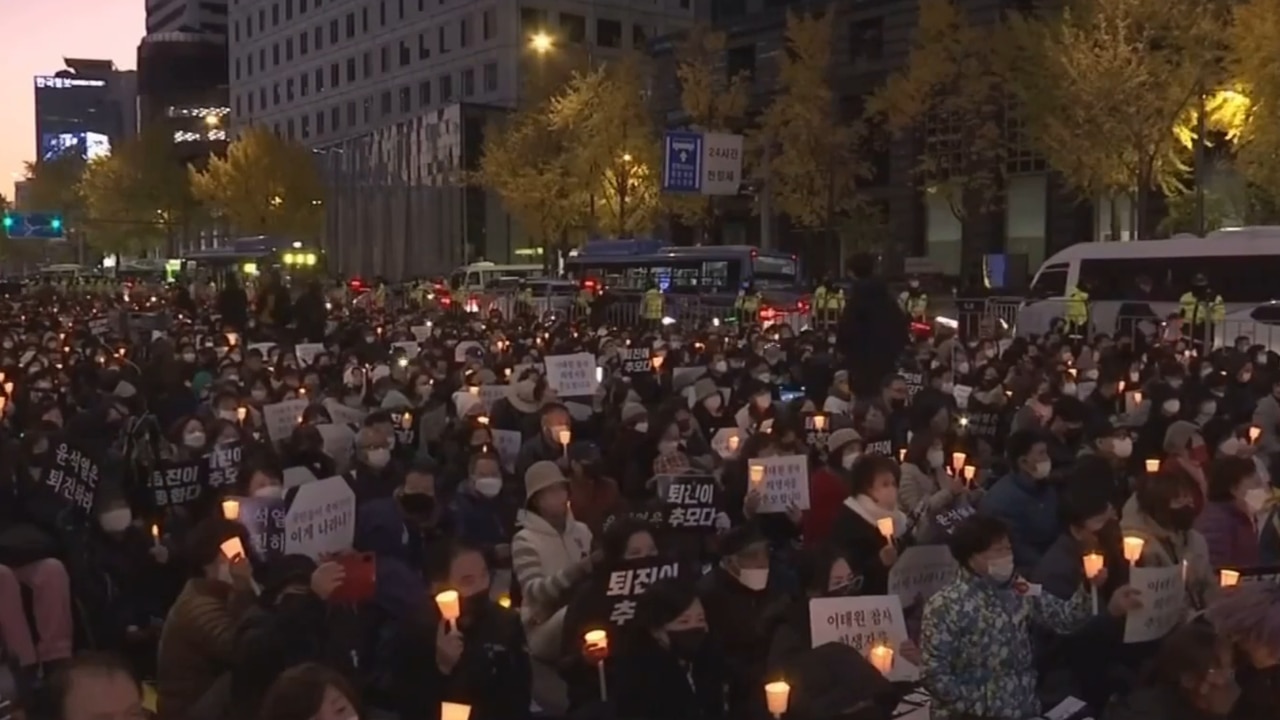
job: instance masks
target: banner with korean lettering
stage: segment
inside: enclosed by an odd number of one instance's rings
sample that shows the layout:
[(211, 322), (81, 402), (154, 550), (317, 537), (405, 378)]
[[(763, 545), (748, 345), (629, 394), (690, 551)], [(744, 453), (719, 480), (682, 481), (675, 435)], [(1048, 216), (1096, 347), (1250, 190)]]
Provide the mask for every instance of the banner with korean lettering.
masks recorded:
[(919, 668), (901, 656), (900, 646), (909, 639), (902, 604), (896, 595), (822, 598), (809, 600), (809, 611), (812, 647), (816, 648), (830, 642), (845, 644), (856, 649), (865, 656), (872, 647), (884, 646), (894, 651), (894, 663), (888, 678), (892, 681), (913, 682), (919, 678)]
[(761, 493), (762, 499), (759, 509), (759, 513), (783, 513), (792, 507), (807, 511), (810, 507), (808, 460), (805, 455), (793, 455), (751, 459), (748, 464), (748, 473), (752, 473), (754, 467), (763, 467), (763, 478), (760, 482), (750, 481), (752, 489)]
[(243, 444), (237, 441), (224, 445), (218, 445), (211, 449), (205, 457), (206, 466), (205, 471), (207, 487), (213, 490), (235, 487), (238, 477), (238, 471), (243, 455)]
[(653, 349), (649, 347), (624, 347), (621, 351), (620, 359), (622, 373), (629, 375), (636, 375), (650, 372), (653, 367)]
[(954, 578), (959, 566), (947, 545), (914, 545), (903, 551), (890, 570), (888, 580), (889, 593), (898, 597), (904, 607), (914, 607), (922, 604)]
[(596, 580), (592, 590), (592, 603), (587, 613), (588, 619), (601, 624), (607, 624), (610, 635), (616, 637), (613, 632), (623, 628), (634, 619), (639, 599), (650, 585), (660, 580), (679, 577), (680, 567), (678, 562), (655, 557), (620, 562), (612, 570)]
[(682, 476), (671, 476), (661, 497), (665, 504), (665, 526), (671, 529), (681, 529), (711, 532), (715, 530), (717, 516), (719, 512), (717, 501), (717, 488), (714, 478), (710, 476), (684, 475)]
[(335, 476), (291, 488), (286, 495), (287, 509), (284, 522), (286, 554), (298, 554), (317, 559), (324, 555), (351, 549), (354, 541), (356, 502), (355, 494), (342, 476)]
[(1185, 618), (1187, 610), (1185, 591), (1182, 577), (1183, 569), (1180, 564), (1164, 567), (1135, 567), (1130, 570), (1130, 585), (1139, 591), (1142, 607), (1126, 615), (1124, 644), (1149, 642), (1163, 638)]
[(55, 438), (50, 440), (51, 448), (50, 463), (43, 473), (43, 485), (60, 501), (71, 507), (88, 514), (92, 512), (100, 475), (100, 468), (97, 460), (65, 439)]
[(255, 557), (264, 560), (285, 555), (285, 530), (286, 504), (284, 498), (233, 497), (239, 504), (239, 515), (237, 520), (247, 531)]
[(414, 411), (410, 409), (404, 409), (390, 412), (393, 427), (396, 447), (407, 451), (416, 451), (419, 443)]
[(205, 486), (205, 460), (201, 458), (181, 462), (162, 461), (151, 473), (148, 479), (148, 493), (156, 510), (188, 506), (195, 502), (202, 496)]

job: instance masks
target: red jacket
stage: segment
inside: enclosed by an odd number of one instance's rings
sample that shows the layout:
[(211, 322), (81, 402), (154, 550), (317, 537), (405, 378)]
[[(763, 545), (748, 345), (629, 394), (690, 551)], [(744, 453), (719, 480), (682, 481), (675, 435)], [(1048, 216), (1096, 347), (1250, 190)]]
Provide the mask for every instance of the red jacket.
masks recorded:
[(810, 489), (810, 509), (805, 512), (801, 522), (804, 546), (808, 548), (816, 548), (825, 544), (829, 537), (834, 520), (841, 505), (848, 496), (848, 489), (846, 481), (829, 467), (824, 466), (811, 473), (809, 481)]

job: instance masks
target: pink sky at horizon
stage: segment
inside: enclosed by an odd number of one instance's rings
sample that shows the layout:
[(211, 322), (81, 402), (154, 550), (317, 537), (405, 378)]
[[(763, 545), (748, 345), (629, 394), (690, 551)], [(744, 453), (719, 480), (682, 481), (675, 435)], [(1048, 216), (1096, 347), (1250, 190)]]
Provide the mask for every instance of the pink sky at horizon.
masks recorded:
[(38, 75), (51, 75), (64, 68), (63, 57), (111, 59), (121, 69), (136, 69), (136, 49), (145, 32), (145, 0), (0, 0), (0, 23), (10, 29), (0, 41), (0, 97), (6, 98), (5, 110), (0, 117), (0, 192), (12, 201), (14, 180), (23, 178), (23, 162), (36, 159), (33, 78)]

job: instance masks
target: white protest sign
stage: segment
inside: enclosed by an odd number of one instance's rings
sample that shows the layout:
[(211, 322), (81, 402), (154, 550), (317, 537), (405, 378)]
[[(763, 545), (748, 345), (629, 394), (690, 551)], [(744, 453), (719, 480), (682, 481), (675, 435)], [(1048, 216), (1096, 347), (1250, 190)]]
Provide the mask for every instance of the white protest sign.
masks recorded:
[(299, 398), (263, 406), (262, 413), (268, 436), (273, 442), (283, 442), (289, 439), (294, 429), (298, 425), (303, 412), (309, 404), (308, 400)]
[(968, 402), (974, 388), (970, 386), (962, 385), (954, 385), (952, 393), (957, 405), (958, 409), (963, 410), (967, 409)]
[(548, 386), (555, 391), (560, 398), (580, 397), (594, 395), (598, 385), (596, 374), (597, 365), (594, 356), (589, 353), (579, 353), (571, 355), (561, 355), (549, 356), (545, 358)]
[(320, 556), (351, 549), (354, 541), (356, 506), (356, 496), (343, 477), (337, 476), (299, 486), (288, 505), (285, 521), (285, 554), (302, 554), (317, 560)]
[(751, 483), (753, 489), (758, 489), (763, 496), (758, 512), (763, 513), (781, 513), (793, 506), (803, 510), (810, 509), (808, 458), (803, 455), (793, 455), (765, 458), (754, 458), (748, 461), (748, 471), (750, 476), (752, 466), (762, 466), (764, 470), (763, 480), (758, 485)]
[[(491, 432), (496, 450), (504, 468), (508, 472), (514, 472), (515, 464), (521, 447), (522, 439), (519, 431), (492, 429)], [(521, 477), (518, 481), (523, 482)]]
[(479, 386), (479, 397), (486, 411), (490, 411), (494, 403), (506, 396), (504, 395), (508, 386), (502, 385), (489, 384)]
[(696, 367), (678, 367), (673, 369), (672, 374), (672, 386), (677, 389), (694, 384), (699, 379), (707, 373), (707, 367), (703, 366)]
[(1165, 637), (1186, 615), (1185, 593), (1181, 564), (1166, 567), (1132, 568), (1130, 572), (1130, 585), (1139, 590), (1142, 608), (1128, 614), (1125, 625), (1124, 643), (1129, 644), (1153, 641)]
[(283, 469), (283, 487), (287, 490), (291, 488), (313, 482), (317, 480), (314, 474), (307, 467), (296, 466)]
[(417, 358), (420, 352), (420, 347), (418, 341), (401, 341), (390, 344), (393, 350), (400, 350), (404, 352), (409, 359)]
[(572, 419), (579, 422), (584, 422), (589, 421), (593, 414), (592, 406), (576, 402), (566, 402), (565, 407), (569, 412)]
[(271, 349), (277, 346), (275, 342), (266, 342), (251, 344), (248, 348), (249, 352), (258, 351), (265, 359), (269, 354)]
[(810, 628), (813, 649), (832, 641), (856, 648), (864, 657), (873, 646), (882, 645), (894, 650), (894, 664), (887, 678), (895, 682), (915, 682), (919, 677), (919, 669), (900, 654), (900, 646), (909, 639), (901, 602), (896, 595), (850, 597), (816, 598), (809, 601)]
[(734, 457), (740, 449), (745, 439), (743, 431), (737, 428), (720, 428), (714, 435), (711, 442), (712, 449), (722, 458)]
[(329, 398), (324, 401), (324, 405), (334, 423), (358, 426), (362, 424), (367, 414), (365, 410), (357, 408), (353, 408), (343, 404), (335, 399)]
[(888, 578), (888, 589), (890, 594), (897, 596), (905, 607), (912, 607), (927, 600), (954, 578), (958, 566), (948, 547), (944, 545), (915, 545), (904, 550), (890, 570)]
[(422, 342), (428, 339), (431, 334), (431, 325), (421, 325), (419, 326), (411, 326), (410, 331), (418, 342)]
[(301, 343), (295, 346), (295, 352), (300, 363), (304, 366), (308, 366), (313, 365), (317, 356), (325, 351), (324, 345), (320, 343)]
[(323, 451), (335, 461), (337, 471), (341, 474), (349, 468), (353, 456), (355, 435), (349, 426), (330, 423), (324, 423), (315, 425), (322, 438), (323, 444)]
[(703, 173), (701, 191), (705, 195), (738, 195), (742, 180), (743, 150), (743, 135), (724, 133), (703, 133), (702, 169)]

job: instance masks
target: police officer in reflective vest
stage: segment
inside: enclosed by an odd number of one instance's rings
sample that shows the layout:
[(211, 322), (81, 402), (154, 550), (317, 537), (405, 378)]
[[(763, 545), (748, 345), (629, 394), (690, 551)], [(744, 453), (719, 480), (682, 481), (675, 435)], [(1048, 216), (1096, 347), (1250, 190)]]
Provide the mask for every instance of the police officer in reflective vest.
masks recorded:
[(1068, 336), (1084, 337), (1088, 336), (1089, 312), (1089, 295), (1085, 288), (1075, 285), (1066, 294), (1064, 313), (1065, 331)]
[(753, 283), (748, 282), (744, 287), (740, 289), (734, 305), (734, 315), (738, 322), (744, 325), (754, 323), (758, 319), (762, 301), (760, 294), (755, 289)]
[(903, 311), (913, 322), (927, 322), (928, 308), (928, 295), (920, 287), (919, 278), (911, 277), (908, 281), (908, 288), (899, 294), (899, 304)]
[(812, 309), (815, 325), (823, 327), (835, 325), (844, 309), (845, 301), (844, 291), (829, 277), (823, 280), (814, 291), (812, 301)]
[(595, 297), (590, 287), (583, 285), (578, 291), (575, 296), (575, 315), (580, 318), (584, 318), (588, 316), (591, 310)]
[(642, 299), (641, 308), (641, 315), (644, 325), (650, 329), (656, 329), (660, 327), (664, 311), (664, 297), (654, 281), (650, 281)]
[(1225, 322), (1225, 304), (1223, 298), (1209, 286), (1206, 276), (1198, 272), (1193, 278), (1191, 289), (1179, 298), (1179, 313), (1182, 323), (1183, 335), (1205, 350), (1211, 349), (1213, 342), (1213, 325)]

